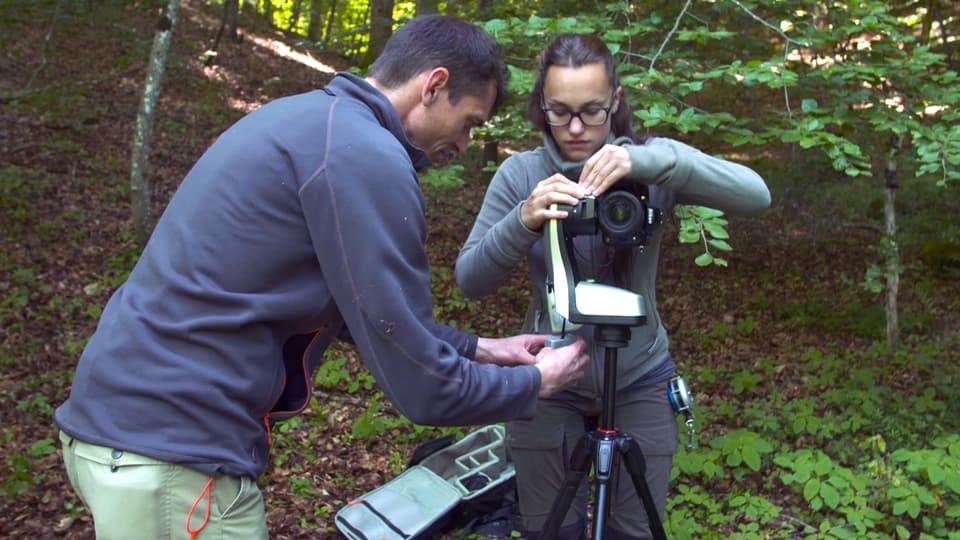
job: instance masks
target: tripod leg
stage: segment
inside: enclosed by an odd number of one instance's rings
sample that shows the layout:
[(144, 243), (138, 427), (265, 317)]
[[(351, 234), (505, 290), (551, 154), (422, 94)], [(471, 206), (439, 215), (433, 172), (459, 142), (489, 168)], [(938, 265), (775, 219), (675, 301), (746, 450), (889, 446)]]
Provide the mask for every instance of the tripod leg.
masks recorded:
[(604, 540), (606, 531), (606, 519), (609, 512), (611, 495), (611, 481), (618, 463), (615, 458), (618, 448), (616, 440), (607, 436), (601, 436), (596, 442), (595, 471), (595, 481), (596, 485), (594, 501), (595, 507), (594, 531), (593, 540)]
[(631, 477), (637, 492), (642, 502), (647, 515), (651, 533), (655, 540), (666, 540), (665, 532), (654, 501), (645, 477), (646, 469), (646, 463), (641, 448), (632, 438), (624, 437), (619, 441), (618, 450), (624, 457), (624, 464)]
[(569, 468), (559, 492), (552, 505), (539, 537), (546, 540), (556, 539), (563, 521), (578, 490), (580, 483), (588, 471), (591, 458), (591, 452), (594, 446), (594, 437), (589, 433), (580, 438), (571, 455)]

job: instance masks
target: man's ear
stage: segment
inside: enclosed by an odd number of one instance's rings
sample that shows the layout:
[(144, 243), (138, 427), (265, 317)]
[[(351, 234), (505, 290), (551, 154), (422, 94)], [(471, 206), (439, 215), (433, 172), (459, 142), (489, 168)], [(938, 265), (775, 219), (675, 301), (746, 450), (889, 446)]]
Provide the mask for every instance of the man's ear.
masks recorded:
[(447, 87), (449, 79), (449, 72), (447, 68), (441, 66), (432, 69), (426, 75), (425, 81), (421, 91), (421, 99), (424, 104), (430, 104), (435, 102), (438, 98), (441, 90)]
[(623, 95), (624, 91), (622, 86), (618, 86), (614, 94), (614, 100), (613, 107), (611, 110), (611, 114), (615, 114), (618, 110), (620, 105), (621, 100), (623, 99)]

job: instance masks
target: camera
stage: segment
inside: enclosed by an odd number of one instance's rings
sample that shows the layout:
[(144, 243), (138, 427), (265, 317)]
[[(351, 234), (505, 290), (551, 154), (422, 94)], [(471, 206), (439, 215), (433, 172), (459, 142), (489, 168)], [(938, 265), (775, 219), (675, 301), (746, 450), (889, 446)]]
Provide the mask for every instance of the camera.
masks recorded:
[(576, 206), (558, 205), (558, 209), (569, 212), (564, 224), (565, 233), (570, 236), (600, 234), (606, 244), (616, 246), (646, 246), (652, 226), (662, 224), (662, 211), (646, 205), (647, 197), (646, 186), (629, 184), (623, 185), (618, 184), (607, 192), (597, 197), (591, 196), (581, 199)]

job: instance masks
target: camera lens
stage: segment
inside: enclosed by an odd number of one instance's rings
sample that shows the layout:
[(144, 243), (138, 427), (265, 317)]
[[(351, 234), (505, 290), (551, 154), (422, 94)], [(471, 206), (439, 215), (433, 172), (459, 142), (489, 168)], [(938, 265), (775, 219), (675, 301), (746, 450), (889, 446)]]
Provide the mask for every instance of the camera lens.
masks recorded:
[(627, 191), (615, 191), (607, 194), (600, 203), (599, 217), (601, 229), (611, 234), (616, 235), (633, 232), (643, 228), (643, 209), (641, 203), (637, 197)]
[(618, 204), (610, 209), (611, 222), (618, 224), (624, 223), (630, 219), (630, 209), (622, 204)]

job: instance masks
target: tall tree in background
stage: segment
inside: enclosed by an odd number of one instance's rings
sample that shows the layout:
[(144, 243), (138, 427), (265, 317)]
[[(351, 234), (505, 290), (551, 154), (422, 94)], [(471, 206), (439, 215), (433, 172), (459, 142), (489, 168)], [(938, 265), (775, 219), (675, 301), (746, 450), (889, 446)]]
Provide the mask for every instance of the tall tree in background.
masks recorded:
[(321, 2), (317, 0), (311, 0), (310, 5), (308, 26), (307, 27), (307, 35), (308, 39), (314, 42), (320, 42), (323, 19)]
[(297, 23), (301, 15), (302, 5), (302, 0), (295, 0), (293, 6), (291, 15), (288, 22), (287, 31), (292, 32), (296, 26)]
[(271, 28), (273, 25), (273, 7), (272, 0), (264, 0), (263, 5), (263, 16), (266, 21)]
[(235, 42), (238, 41), (237, 22), (239, 7), (239, 0), (224, 0), (224, 15), (227, 28), (227, 37)]
[(132, 161), (130, 183), (133, 225), (139, 244), (144, 246), (153, 226), (151, 215), (151, 191), (147, 176), (147, 171), (157, 104), (167, 56), (177, 15), (180, 0), (169, 0), (165, 12), (161, 14), (152, 47), (142, 101), (138, 113), (132, 153)]
[(239, 42), (239, 36), (237, 30), (238, 4), (240, 0), (225, 0), (223, 6), (223, 13), (218, 31), (206, 55), (205, 65), (212, 65), (216, 56), (216, 52), (225, 30), (227, 30), (228, 37), (235, 42)]
[(494, 14), (494, 8), (492, 0), (477, 0), (476, 13), (478, 20), (484, 21), (493, 18)]
[(392, 35), (394, 0), (370, 0), (370, 7), (371, 11), (370, 18), (371, 23), (368, 48), (362, 62), (362, 66), (369, 66), (381, 53), (386, 42)]
[(324, 33), (324, 45), (329, 45), (335, 16), (336, 14), (337, 0), (331, 0), (330, 5), (329, 13), (328, 13), (326, 29)]
[(438, 5), (440, 0), (416, 0), (415, 15), (418, 16), (422, 15), (435, 14), (439, 13)]

